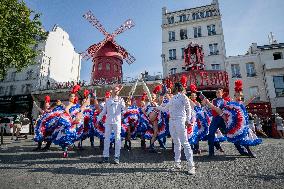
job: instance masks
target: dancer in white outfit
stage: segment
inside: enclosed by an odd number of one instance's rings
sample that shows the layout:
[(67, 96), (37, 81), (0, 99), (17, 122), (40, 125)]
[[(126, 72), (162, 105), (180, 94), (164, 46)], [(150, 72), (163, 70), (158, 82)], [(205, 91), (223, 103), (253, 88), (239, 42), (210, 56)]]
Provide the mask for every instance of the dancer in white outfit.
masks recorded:
[(193, 154), (190, 145), (188, 141), (187, 133), (187, 129), (186, 126), (189, 122), (191, 118), (191, 108), (189, 100), (183, 92), (184, 91), (183, 87), (181, 83), (176, 83), (174, 88), (174, 92), (176, 93), (170, 100), (165, 107), (159, 106), (156, 108), (163, 111), (168, 110), (170, 115), (169, 126), (170, 133), (172, 137), (174, 143), (175, 163), (175, 168), (180, 169), (181, 167), (180, 163), (181, 161), (181, 145), (183, 146), (185, 155), (188, 162), (188, 173), (191, 174), (195, 174), (195, 169), (193, 159)]
[(106, 163), (109, 162), (109, 156), (110, 138), (112, 131), (114, 131), (115, 139), (115, 155), (114, 162), (115, 164), (119, 164), (120, 151), (121, 147), (121, 115), (122, 111), (124, 111), (126, 107), (123, 98), (119, 97), (118, 95), (122, 87), (115, 87), (112, 91), (112, 97), (107, 100), (103, 109), (99, 116), (100, 120), (105, 114), (106, 116), (105, 129), (104, 138), (104, 142), (103, 159), (102, 163)]

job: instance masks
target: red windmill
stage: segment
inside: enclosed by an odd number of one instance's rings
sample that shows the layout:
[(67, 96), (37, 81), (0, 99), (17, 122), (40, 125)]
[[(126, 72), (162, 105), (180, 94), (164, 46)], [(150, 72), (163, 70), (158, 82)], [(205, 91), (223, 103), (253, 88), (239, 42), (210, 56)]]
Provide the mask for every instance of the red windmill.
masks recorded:
[(91, 81), (92, 85), (102, 81), (109, 82), (121, 82), (122, 78), (122, 70), (123, 58), (128, 64), (132, 64), (136, 59), (131, 55), (122, 47), (116, 43), (114, 39), (117, 35), (122, 33), (128, 29), (132, 28), (134, 26), (134, 22), (130, 19), (127, 20), (118, 28), (111, 34), (107, 32), (102, 25), (90, 10), (82, 16), (86, 19), (101, 32), (105, 36), (104, 40), (96, 44), (91, 45), (82, 55), (83, 59), (87, 60), (91, 57), (93, 62)]

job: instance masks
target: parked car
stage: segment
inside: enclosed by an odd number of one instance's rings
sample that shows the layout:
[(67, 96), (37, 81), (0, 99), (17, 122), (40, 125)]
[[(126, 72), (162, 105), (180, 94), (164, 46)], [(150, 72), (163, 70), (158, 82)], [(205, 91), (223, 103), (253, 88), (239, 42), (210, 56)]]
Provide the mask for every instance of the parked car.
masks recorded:
[[(5, 134), (11, 135), (13, 132), (13, 124), (14, 116), (6, 116), (8, 117), (3, 117), (0, 121), (0, 127), (3, 127), (4, 131), (4, 135)], [(31, 123), (29, 119), (27, 118), (23, 118), (22, 122), (22, 126), (20, 132), (20, 134), (25, 134), (25, 138), (26, 137), (28, 133), (29, 134), (30, 125)]]

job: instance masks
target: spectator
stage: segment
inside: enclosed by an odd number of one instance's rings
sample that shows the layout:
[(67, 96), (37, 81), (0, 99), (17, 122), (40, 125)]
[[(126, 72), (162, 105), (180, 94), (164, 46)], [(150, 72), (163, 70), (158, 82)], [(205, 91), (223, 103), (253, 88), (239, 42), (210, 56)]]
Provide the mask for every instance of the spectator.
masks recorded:
[(284, 129), (283, 118), (281, 117), (280, 116), (277, 112), (275, 115), (275, 121), (277, 129), (278, 135), (279, 133), (280, 138), (284, 138)]
[(252, 114), (250, 112), (248, 115), (248, 120), (249, 128), (255, 133), (256, 133), (255, 129), (254, 118)]
[(13, 122), (13, 133), (11, 139), (12, 141), (13, 139), (13, 137), (15, 134), (16, 131), (16, 137), (15, 141), (17, 141), (19, 136), (22, 125), (23, 116), (20, 114), (19, 114), (15, 116)]
[(267, 136), (263, 130), (262, 127), (262, 121), (260, 117), (255, 114), (254, 116), (255, 120), (255, 124), (257, 124), (255, 126), (257, 135), (265, 137), (267, 137)]
[(51, 88), (50, 87), (50, 81), (48, 79), (47, 84), (47, 89)]

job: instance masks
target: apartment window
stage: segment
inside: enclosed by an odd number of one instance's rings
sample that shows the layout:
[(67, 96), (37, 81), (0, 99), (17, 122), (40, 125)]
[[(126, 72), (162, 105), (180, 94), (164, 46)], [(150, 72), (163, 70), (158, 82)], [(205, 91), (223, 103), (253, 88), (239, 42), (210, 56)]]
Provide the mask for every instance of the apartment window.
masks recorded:
[(204, 16), (204, 12), (200, 12), (200, 17), (203, 18), (204, 18), (205, 14)]
[(107, 63), (106, 66), (106, 70), (109, 71), (110, 69), (110, 63)]
[(201, 31), (201, 26), (196, 27), (192, 28), (194, 29), (194, 38), (201, 37), (202, 36)]
[(250, 97), (257, 97), (259, 93), (259, 89), (258, 86), (254, 86), (249, 88), (249, 93)]
[(174, 16), (170, 16), (172, 17), (168, 17), (168, 24), (173, 24), (174, 22)]
[(274, 85), (276, 96), (277, 97), (284, 97), (284, 76), (273, 76)]
[(181, 58), (184, 59), (184, 52), (185, 48), (181, 48), (181, 54), (182, 54)]
[(211, 24), (213, 25), (208, 25), (207, 28), (208, 32), (208, 36), (215, 35), (216, 35), (215, 25)]
[(4, 87), (1, 86), (0, 89), (0, 94), (3, 94), (4, 92)]
[(25, 91), (25, 85), (22, 85), (21, 92), (24, 93)]
[(114, 71), (117, 72), (118, 71), (118, 67), (115, 63), (114, 67)]
[(32, 90), (32, 85), (30, 84), (26, 84), (26, 88), (25, 93), (30, 93)]
[(231, 67), (232, 74), (232, 78), (241, 78), (240, 68), (239, 64), (232, 64)]
[(9, 94), (10, 96), (15, 94), (15, 88), (12, 84), (9, 88)]
[(15, 81), (16, 76), (16, 72), (12, 72), (11, 75), (10, 79), (11, 81)]
[(211, 17), (212, 15), (212, 11), (206, 11), (206, 17)]
[(180, 39), (183, 40), (187, 39), (188, 38), (187, 35), (187, 30), (185, 29), (181, 29), (180, 32)]
[(98, 66), (98, 70), (102, 70), (102, 63), (99, 63)]
[(195, 20), (196, 20), (196, 13), (193, 13), (192, 15), (192, 19)]
[(169, 31), (169, 41), (175, 41), (175, 32), (173, 31)]
[(247, 63), (246, 65), (247, 77), (252, 77), (256, 76), (255, 68), (254, 63)]
[(185, 22), (186, 20), (186, 15), (184, 14), (179, 16), (180, 20), (180, 22)]
[(172, 60), (176, 60), (176, 49), (170, 49), (169, 52), (169, 59)]
[(210, 55), (218, 55), (219, 54), (218, 45), (219, 44), (215, 43), (213, 44), (209, 44), (209, 47)]
[(176, 72), (177, 68), (171, 68), (170, 71), (170, 75), (176, 74)]
[(212, 64), (211, 67), (212, 65), (212, 70), (220, 70), (220, 64)]
[(277, 53), (273, 53), (274, 60), (282, 59), (283, 57), (281, 52), (275, 52)]
[(26, 80), (28, 80), (32, 79), (33, 71), (34, 70), (28, 70), (26, 74)]

